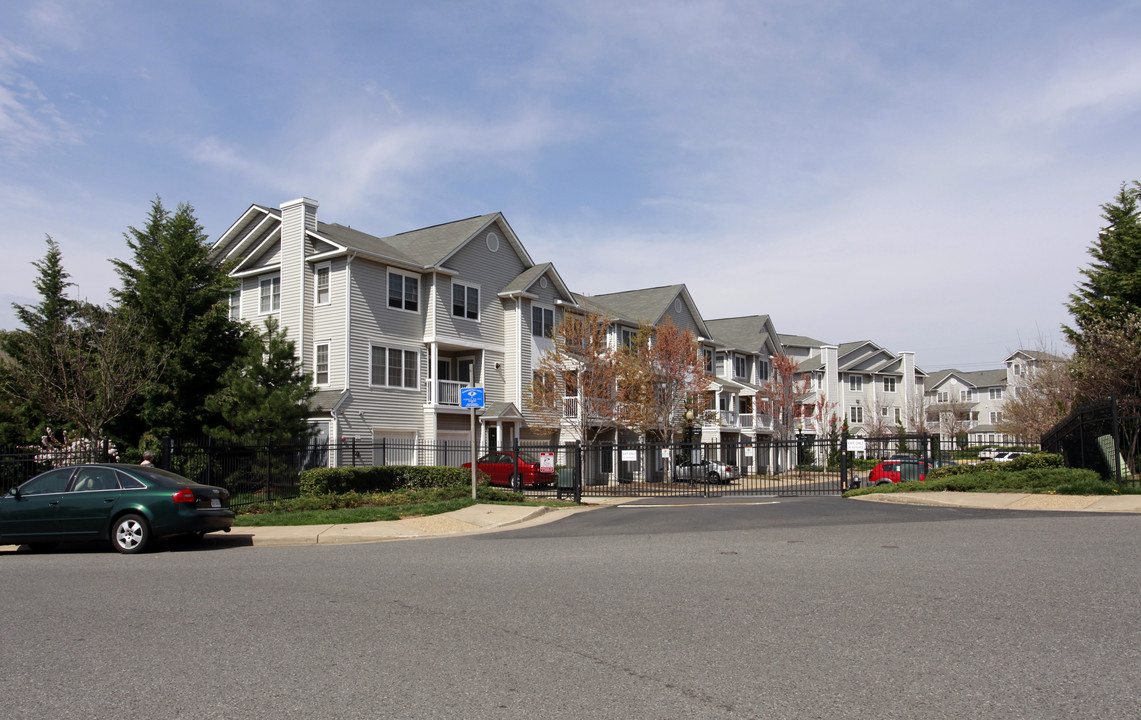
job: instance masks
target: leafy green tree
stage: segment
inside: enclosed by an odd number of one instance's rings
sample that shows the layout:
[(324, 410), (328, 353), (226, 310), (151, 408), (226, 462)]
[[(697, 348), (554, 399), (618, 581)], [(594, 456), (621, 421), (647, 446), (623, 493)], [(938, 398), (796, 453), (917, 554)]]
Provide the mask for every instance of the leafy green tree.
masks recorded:
[(145, 225), (131, 228), (123, 235), (133, 254), (132, 261), (112, 260), (123, 286), (112, 292), (123, 307), (137, 311), (143, 326), (138, 342), (167, 358), (163, 375), (142, 393), (132, 420), (117, 428), (124, 437), (137, 438), (147, 431), (182, 436), (198, 435), (204, 427), (219, 422), (206, 408), (205, 399), (220, 390), (222, 377), (245, 350), (242, 325), (229, 320), (227, 300), (234, 282), (228, 275), (228, 267), (209, 262), (207, 239), (190, 206), (182, 203), (172, 215), (156, 197)]
[(268, 318), (264, 334), (252, 330), (245, 339), (245, 353), (222, 377), (222, 389), (206, 399), (207, 409), (221, 417), (223, 422), (207, 430), (208, 434), (217, 439), (235, 442), (250, 441), (286, 441), (304, 439), (311, 435), (311, 427), (306, 420), (310, 413), (309, 401), (314, 394), (310, 376), (304, 372), (296, 355), (294, 341), (288, 340), (274, 318)]
[(1085, 277), (1070, 296), (1067, 306), (1074, 319), (1074, 327), (1064, 326), (1064, 332), (1079, 353), (1083, 347), (1087, 330), (1096, 322), (1120, 320), (1127, 313), (1141, 308), (1141, 208), (1138, 203), (1141, 196), (1141, 183), (1124, 184), (1113, 201), (1102, 206), (1104, 219), (1107, 223), (1089, 249), (1092, 263), (1080, 272)]

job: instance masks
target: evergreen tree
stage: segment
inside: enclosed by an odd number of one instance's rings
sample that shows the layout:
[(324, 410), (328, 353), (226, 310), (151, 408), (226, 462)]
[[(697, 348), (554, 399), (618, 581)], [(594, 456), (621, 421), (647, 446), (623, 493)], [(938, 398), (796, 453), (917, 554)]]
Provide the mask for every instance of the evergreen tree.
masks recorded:
[(1141, 197), (1141, 183), (1135, 182), (1131, 184), (1123, 184), (1114, 201), (1103, 205), (1103, 217), (1107, 223), (1089, 249), (1093, 262), (1080, 273), (1086, 278), (1079, 283), (1067, 306), (1074, 319), (1074, 327), (1065, 326), (1064, 331), (1079, 353), (1082, 349), (1086, 332), (1100, 321), (1122, 320), (1128, 312), (1141, 310), (1141, 209), (1138, 204)]
[(190, 206), (182, 203), (172, 215), (156, 197), (145, 225), (139, 228), (129, 227), (124, 237), (133, 254), (133, 261), (112, 260), (123, 286), (112, 292), (122, 305), (137, 312), (144, 327), (139, 341), (166, 360), (164, 372), (141, 396), (131, 421), (121, 423), (117, 429), (122, 436), (136, 439), (146, 431), (184, 436), (198, 435), (204, 426), (218, 421), (205, 410), (205, 399), (220, 389), (220, 379), (244, 350), (242, 327), (229, 319), (227, 299), (234, 283), (225, 267), (209, 261), (207, 239)]
[(224, 422), (207, 430), (208, 434), (217, 439), (237, 442), (250, 441), (285, 441), (305, 439), (312, 433), (307, 418), (310, 413), (309, 401), (314, 394), (310, 376), (303, 372), (293, 341), (288, 340), (274, 318), (268, 318), (264, 334), (254, 331), (248, 333), (245, 343), (245, 355), (222, 376), (222, 389), (206, 399), (207, 408), (221, 417)]

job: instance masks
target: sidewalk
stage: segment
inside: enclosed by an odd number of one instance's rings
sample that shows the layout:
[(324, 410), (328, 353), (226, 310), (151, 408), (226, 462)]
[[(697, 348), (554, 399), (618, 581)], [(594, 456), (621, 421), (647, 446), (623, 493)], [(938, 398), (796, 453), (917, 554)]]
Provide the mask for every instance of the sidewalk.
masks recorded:
[(892, 503), (974, 508), (1051, 511), (1076, 511), (1110, 513), (1141, 513), (1141, 495), (1087, 496), (1011, 493), (935, 492), (919, 492), (915, 493), (875, 493), (851, 498), (858, 500)]
[(262, 546), (347, 544), (489, 532), (508, 527), (538, 525), (556, 521), (612, 502), (607, 501), (597, 504), (563, 508), (482, 504), (447, 513), (432, 516), (404, 518), (396, 521), (380, 521), (354, 524), (258, 527), (234, 527), (227, 537), (236, 540), (248, 537), (251, 545)]

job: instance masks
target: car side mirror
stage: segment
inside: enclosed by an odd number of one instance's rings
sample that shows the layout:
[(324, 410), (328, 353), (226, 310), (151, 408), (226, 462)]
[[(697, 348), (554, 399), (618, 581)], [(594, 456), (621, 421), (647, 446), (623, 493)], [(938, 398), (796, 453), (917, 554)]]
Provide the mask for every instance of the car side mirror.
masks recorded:
[(13, 487), (9, 489), (7, 494), (18, 500), (20, 497), (20, 493), (18, 487)]

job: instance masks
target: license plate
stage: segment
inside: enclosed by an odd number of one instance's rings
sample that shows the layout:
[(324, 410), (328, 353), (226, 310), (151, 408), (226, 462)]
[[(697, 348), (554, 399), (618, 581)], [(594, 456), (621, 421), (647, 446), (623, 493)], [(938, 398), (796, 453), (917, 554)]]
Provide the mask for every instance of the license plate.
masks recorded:
[(210, 501), (210, 506), (213, 508), (219, 508), (221, 507), (221, 503), (219, 499), (217, 498), (212, 498)]

